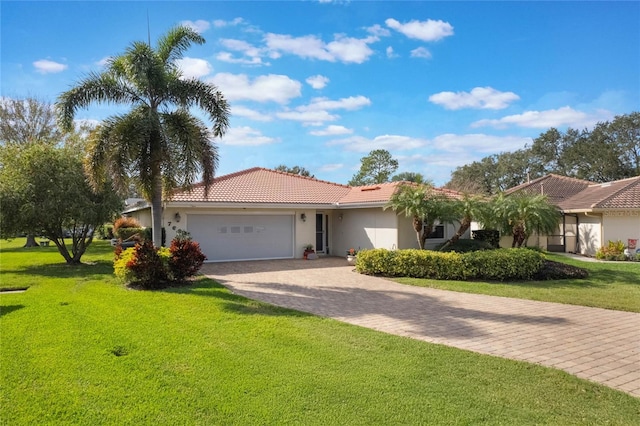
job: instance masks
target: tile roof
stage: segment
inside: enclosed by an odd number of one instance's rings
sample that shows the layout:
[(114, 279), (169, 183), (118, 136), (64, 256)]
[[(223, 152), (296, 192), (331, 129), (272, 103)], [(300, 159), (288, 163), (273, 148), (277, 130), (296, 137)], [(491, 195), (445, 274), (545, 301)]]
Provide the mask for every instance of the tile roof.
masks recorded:
[(564, 210), (615, 209), (640, 209), (640, 176), (611, 182), (596, 184), (592, 184), (579, 193), (559, 204), (559, 207)]
[(350, 187), (316, 179), (263, 168), (256, 167), (215, 178), (206, 196), (203, 184), (193, 185), (190, 191), (175, 191), (169, 196), (169, 201), (200, 202), (286, 204), (332, 204), (345, 195), (350, 191)]
[[(382, 204), (387, 202), (400, 185), (408, 182), (392, 182), (373, 185), (353, 187), (268, 169), (256, 167), (215, 178), (206, 196), (203, 184), (193, 185), (190, 190), (183, 191), (177, 190), (168, 197), (168, 201), (181, 202), (204, 202), (240, 204), (297, 204), (338, 205)], [(436, 191), (450, 198), (460, 198), (461, 194), (456, 191), (444, 189), (436, 189)]]
[(550, 202), (555, 205), (559, 205), (568, 199), (574, 196), (593, 184), (589, 181), (562, 176), (554, 174), (549, 174), (542, 177), (509, 189), (505, 193), (510, 194), (517, 192), (522, 192), (528, 194), (543, 194), (547, 196)]

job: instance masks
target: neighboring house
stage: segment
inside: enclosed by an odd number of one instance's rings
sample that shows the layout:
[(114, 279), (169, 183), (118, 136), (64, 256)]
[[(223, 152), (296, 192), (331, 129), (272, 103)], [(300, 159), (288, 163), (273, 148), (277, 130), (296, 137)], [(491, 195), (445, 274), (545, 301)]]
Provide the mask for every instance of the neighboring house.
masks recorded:
[[(190, 191), (175, 191), (163, 204), (163, 223), (170, 241), (179, 228), (190, 232), (210, 261), (302, 258), (305, 245), (312, 244), (317, 253), (342, 256), (350, 249), (381, 248), (394, 249), (418, 247), (411, 219), (383, 207), (402, 182), (393, 182), (367, 186), (353, 187), (262, 168), (253, 168), (216, 178), (206, 195), (202, 184), (193, 185)], [(453, 225), (438, 225), (427, 244), (432, 247), (445, 241), (456, 232)], [(150, 209), (147, 204), (124, 211), (128, 215), (136, 217), (144, 224), (150, 223)], [(456, 191), (437, 190), (450, 197), (459, 197)]]
[(550, 201), (562, 211), (562, 220), (555, 235), (531, 237), (538, 245), (551, 251), (570, 252), (593, 256), (599, 248), (611, 241), (620, 240), (627, 244), (629, 240), (640, 240), (640, 176), (616, 181), (598, 184), (582, 180), (551, 174), (510, 189), (506, 193), (522, 192), (547, 195)]

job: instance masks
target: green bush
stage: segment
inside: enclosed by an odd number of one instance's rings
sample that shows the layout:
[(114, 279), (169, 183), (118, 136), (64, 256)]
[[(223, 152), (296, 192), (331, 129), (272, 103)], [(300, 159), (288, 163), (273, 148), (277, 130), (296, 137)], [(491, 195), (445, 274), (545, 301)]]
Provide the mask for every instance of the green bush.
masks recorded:
[(502, 249), (461, 253), (452, 252), (448, 253), (412, 249), (392, 251), (384, 249), (362, 250), (358, 255), (356, 266), (358, 272), (366, 274), (390, 276), (401, 276), (447, 280), (471, 280), (475, 279), (492, 280), (517, 280), (530, 279), (542, 268), (544, 261), (544, 255), (536, 251), (517, 249)]
[(114, 238), (113, 230), (114, 226), (111, 224), (105, 224), (100, 226), (99, 226), (96, 231), (99, 238), (104, 240), (106, 239), (110, 239)]
[(132, 240), (142, 241), (144, 238), (145, 228), (136, 228), (120, 227), (115, 232), (115, 236), (119, 239), (123, 241)]
[(472, 238), (475, 240), (488, 242), (490, 244), (495, 248), (500, 248), (500, 234), (498, 230), (476, 230), (472, 232)]
[(464, 253), (473, 251), (486, 250), (491, 250), (496, 248), (492, 244), (487, 241), (482, 240), (466, 239), (459, 239), (458, 241), (448, 246), (442, 251), (442, 246), (444, 246), (444, 243), (436, 247), (437, 251), (451, 252)]

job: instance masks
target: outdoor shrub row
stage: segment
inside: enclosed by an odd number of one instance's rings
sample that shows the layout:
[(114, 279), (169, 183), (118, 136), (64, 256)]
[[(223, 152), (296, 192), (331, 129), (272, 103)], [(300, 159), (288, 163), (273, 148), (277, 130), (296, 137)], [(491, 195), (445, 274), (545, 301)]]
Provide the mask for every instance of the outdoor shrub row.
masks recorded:
[(397, 276), (446, 280), (472, 280), (476, 279), (493, 280), (516, 280), (531, 279), (541, 268), (544, 262), (544, 254), (535, 251), (519, 249), (501, 249), (463, 253), (445, 253), (426, 250), (409, 249), (392, 251), (384, 249), (375, 249), (359, 251), (356, 266), (356, 270), (361, 273), (374, 275)]
[(126, 284), (148, 289), (164, 288), (174, 284), (183, 282), (186, 278), (196, 275), (207, 257), (201, 252), (198, 242), (192, 241), (188, 236), (183, 235), (175, 238), (172, 242), (170, 248), (160, 247), (155, 247), (151, 241), (145, 241), (125, 250), (120, 247), (116, 249), (114, 265), (114, 272), (117, 277)]

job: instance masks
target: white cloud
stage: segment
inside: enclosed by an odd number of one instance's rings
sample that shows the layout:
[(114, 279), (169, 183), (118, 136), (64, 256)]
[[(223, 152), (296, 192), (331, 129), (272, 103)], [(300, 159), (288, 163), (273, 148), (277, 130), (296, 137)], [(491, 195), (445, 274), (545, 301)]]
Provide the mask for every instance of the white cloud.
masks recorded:
[(419, 47), (417, 48), (412, 50), (411, 53), (411, 57), (422, 58), (429, 59), (433, 58), (429, 50), (424, 47)]
[(265, 37), (265, 41), (268, 48), (277, 55), (281, 53), (293, 54), (302, 58), (317, 59), (331, 62), (358, 63), (363, 63), (373, 54), (373, 50), (369, 48), (368, 44), (379, 40), (376, 36), (371, 36), (364, 39), (359, 39), (345, 36), (339, 34), (334, 36), (334, 41), (327, 43), (312, 35), (297, 37), (293, 37), (288, 35), (268, 33)]
[(274, 102), (282, 104), (286, 104), (293, 98), (301, 96), (301, 83), (284, 75), (275, 75), (273, 74), (258, 76), (252, 82), (247, 75), (243, 74), (219, 73), (208, 80), (218, 86), (227, 99), (231, 101), (240, 100), (250, 100), (258, 102)]
[(233, 105), (231, 108), (231, 116), (237, 116), (247, 118), (252, 120), (257, 121), (265, 122), (272, 121), (272, 117), (266, 114), (264, 114), (246, 107), (237, 105)]
[(216, 55), (216, 59), (223, 62), (239, 64), (248, 65), (271, 65), (268, 63), (263, 63), (261, 57), (241, 58), (235, 58), (231, 53), (227, 52), (221, 52)]
[(276, 113), (277, 117), (282, 119), (302, 122), (307, 125), (318, 126), (328, 121), (334, 121), (340, 118), (338, 115), (332, 114), (324, 110), (308, 110), (304, 111), (298, 110), (293, 111), (284, 111)]
[(604, 110), (599, 110), (592, 114), (588, 114), (582, 111), (576, 110), (568, 106), (560, 108), (542, 111), (527, 111), (521, 114), (511, 115), (498, 119), (486, 119), (477, 121), (471, 124), (472, 127), (490, 126), (500, 128), (504, 128), (511, 125), (528, 128), (544, 128), (569, 126), (574, 128), (591, 127), (599, 121), (608, 120), (614, 116), (611, 112)]
[(360, 136), (356, 136), (330, 141), (327, 145), (332, 146), (341, 145), (349, 151), (364, 152), (368, 152), (374, 149), (385, 149), (390, 151), (409, 150), (423, 147), (429, 142), (425, 139), (415, 138), (397, 135), (382, 135), (371, 139)]
[(431, 20), (431, 19), (424, 21), (413, 20), (406, 23), (401, 23), (394, 19), (390, 18), (385, 21), (387, 26), (401, 33), (410, 38), (429, 42), (432, 41), (437, 41), (443, 38), (454, 34), (453, 26), (447, 22), (440, 20)]
[(111, 59), (113, 57), (108, 56), (106, 57), (105, 57), (96, 62), (96, 66), (97, 65), (101, 67), (102, 67), (106, 66)]
[(232, 20), (228, 21), (222, 20), (214, 20), (213, 22), (214, 26), (218, 28), (230, 26), (236, 26), (244, 22), (243, 18), (237, 17)]
[(181, 25), (186, 26), (190, 28), (196, 32), (200, 34), (206, 31), (210, 28), (210, 23), (207, 21), (203, 20), (189, 21), (191, 20), (186, 20), (180, 22)]
[(354, 130), (338, 125), (329, 125), (323, 130), (312, 131), (308, 133), (315, 136), (335, 136), (339, 135), (352, 134)]
[(368, 32), (374, 36), (379, 37), (387, 37), (391, 35), (391, 32), (387, 29), (383, 27), (378, 24), (373, 25), (373, 26), (366, 28), (367, 32)]
[(243, 126), (241, 127), (232, 127), (228, 129), (223, 138), (219, 139), (218, 142), (223, 145), (242, 146), (255, 146), (271, 144), (278, 142), (277, 139), (262, 135), (260, 131), (247, 126)]
[(523, 148), (526, 144), (531, 142), (531, 138), (527, 137), (513, 136), (499, 136), (483, 134), (456, 134), (447, 133), (438, 136), (432, 139), (429, 144), (434, 149), (458, 154), (462, 154), (472, 152), (478, 152), (487, 154), (508, 151), (512, 151)]
[(59, 63), (45, 59), (41, 59), (34, 62), (33, 61), (33, 65), (36, 69), (36, 71), (42, 74), (53, 73), (58, 73), (64, 71), (69, 67), (65, 64)]
[(388, 46), (386, 49), (386, 56), (389, 58), (394, 58), (400, 56), (396, 54), (395, 54), (392, 46)]
[(330, 80), (326, 77), (321, 75), (317, 75), (309, 77), (305, 80), (312, 88), (317, 89), (321, 89), (325, 87)]
[(298, 107), (297, 110), (302, 111), (332, 110), (336, 109), (355, 110), (368, 106), (372, 103), (367, 97), (359, 95), (361, 96), (353, 96), (336, 100), (331, 100), (325, 97), (313, 98), (309, 104), (305, 106)]
[(213, 68), (209, 62), (205, 60), (197, 58), (184, 57), (180, 59), (176, 60), (176, 64), (181, 70), (184, 78), (199, 78), (210, 74), (213, 70)]
[(319, 169), (320, 171), (327, 172), (332, 172), (340, 169), (344, 167), (345, 166), (341, 163), (335, 163), (333, 164), (328, 164), (322, 165)]
[(432, 103), (440, 105), (449, 110), (456, 110), (464, 108), (485, 109), (503, 109), (508, 107), (510, 103), (520, 99), (518, 95), (512, 92), (502, 92), (490, 87), (477, 87), (468, 92), (458, 92), (456, 93), (448, 91), (438, 93), (430, 96), (429, 99)]

